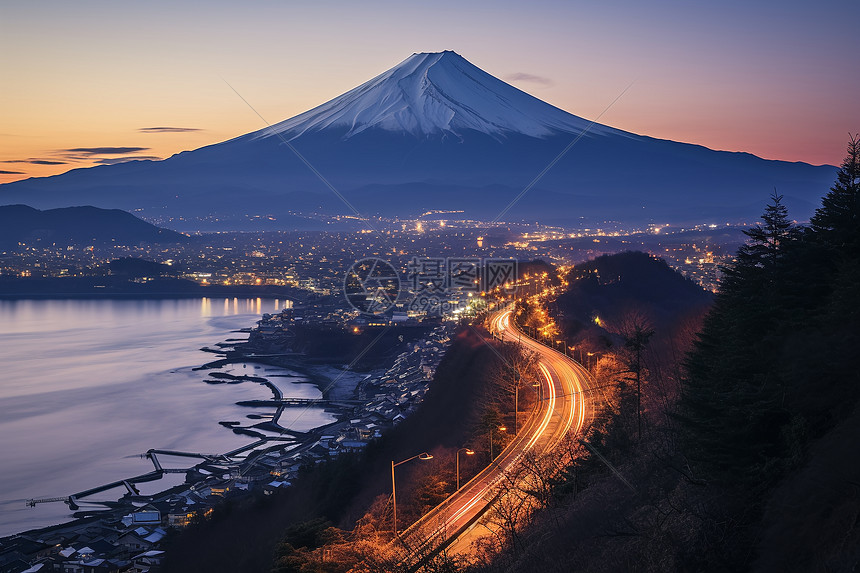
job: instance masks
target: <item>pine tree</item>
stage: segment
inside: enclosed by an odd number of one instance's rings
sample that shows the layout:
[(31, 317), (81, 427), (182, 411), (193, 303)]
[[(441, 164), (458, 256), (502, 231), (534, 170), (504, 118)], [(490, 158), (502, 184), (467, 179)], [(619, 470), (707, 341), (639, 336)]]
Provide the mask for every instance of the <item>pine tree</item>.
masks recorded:
[(734, 263), (725, 269), (726, 276), (714, 306), (705, 321), (695, 350), (687, 360), (688, 379), (682, 394), (683, 421), (688, 431), (688, 454), (710, 473), (722, 480), (766, 484), (771, 475), (773, 460), (780, 458), (779, 441), (781, 428), (790, 418), (783, 407), (784, 381), (778, 373), (779, 354), (776, 343), (786, 309), (783, 283), (788, 265), (784, 262), (799, 235), (779, 194), (775, 190), (762, 216), (762, 223), (745, 232), (750, 240), (739, 249)]
[(737, 253), (736, 261), (726, 269), (727, 276), (686, 363), (686, 375), (679, 405), (684, 453), (698, 477), (715, 484), (722, 512), (711, 522), (721, 550), (727, 554), (751, 555), (757, 541), (756, 525), (769, 494), (779, 479), (804, 462), (809, 441), (822, 436), (851, 414), (860, 399), (860, 375), (856, 366), (856, 349), (860, 347), (860, 249), (858, 207), (860, 180), (860, 138), (853, 136), (837, 180), (813, 217), (811, 230), (791, 225), (781, 197), (775, 191), (762, 217), (762, 223), (746, 233), (750, 240)]
[(727, 277), (722, 289), (724, 292), (745, 291), (756, 300), (761, 294), (766, 296), (776, 280), (776, 274), (780, 258), (785, 252), (787, 243), (798, 237), (798, 230), (789, 219), (787, 207), (782, 203), (783, 196), (774, 191), (761, 217), (762, 222), (744, 233), (749, 239), (737, 252), (735, 263), (724, 270)]
[(860, 247), (860, 135), (851, 135), (847, 147), (847, 155), (838, 173), (836, 182), (822, 200), (822, 206), (817, 209), (811, 220), (812, 228), (818, 239), (832, 248), (845, 251), (847, 256), (856, 256)]
[(761, 217), (764, 224), (758, 224), (750, 230), (745, 230), (744, 234), (751, 239), (749, 244), (741, 248), (741, 253), (752, 258), (756, 265), (764, 267), (774, 267), (782, 251), (781, 246), (793, 237), (794, 224), (789, 220), (787, 207), (782, 203), (783, 196), (774, 189), (771, 195), (771, 202), (765, 207), (765, 211)]

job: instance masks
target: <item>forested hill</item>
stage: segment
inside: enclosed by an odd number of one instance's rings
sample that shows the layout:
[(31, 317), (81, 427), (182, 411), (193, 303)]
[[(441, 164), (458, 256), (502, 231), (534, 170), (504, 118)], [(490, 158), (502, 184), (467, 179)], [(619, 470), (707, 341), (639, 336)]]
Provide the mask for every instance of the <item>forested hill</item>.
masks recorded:
[(675, 271), (663, 260), (641, 252), (626, 252), (613, 255), (605, 255), (573, 267), (568, 276), (569, 288), (558, 299), (559, 310), (570, 319), (591, 322), (596, 316), (609, 321), (617, 320), (633, 311), (647, 313), (649, 322), (657, 326), (674, 322), (692, 307), (705, 307), (712, 301), (712, 295), (693, 282)]
[(856, 360), (860, 337), (860, 142), (855, 136), (849, 144), (848, 155), (830, 192), (825, 195), (808, 228), (795, 227), (776, 192), (757, 227), (747, 233), (750, 238), (729, 270), (688, 363), (688, 381), (682, 394), (681, 407), (686, 454), (702, 479), (724, 493), (720, 510), (721, 550), (734, 557), (732, 567), (771, 570), (856, 570), (860, 563), (860, 467), (857, 445), (860, 440), (860, 381)]
[(187, 241), (187, 236), (170, 230), (157, 227), (138, 218), (127, 212), (116, 209), (102, 209), (90, 206), (60, 208), (41, 211), (25, 205), (0, 205), (0, 246), (15, 245), (20, 242), (48, 246), (52, 244), (63, 245), (73, 244), (88, 245), (111, 243), (121, 245), (135, 245), (141, 243), (171, 243)]

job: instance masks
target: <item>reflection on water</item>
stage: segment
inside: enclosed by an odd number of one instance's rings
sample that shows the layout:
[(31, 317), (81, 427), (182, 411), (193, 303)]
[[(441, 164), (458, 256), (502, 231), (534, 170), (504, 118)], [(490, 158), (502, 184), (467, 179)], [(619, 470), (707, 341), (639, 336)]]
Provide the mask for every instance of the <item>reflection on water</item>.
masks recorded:
[[(236, 406), (236, 401), (271, 398), (272, 392), (263, 385), (252, 383), (211, 385), (203, 383), (206, 373), (192, 369), (216, 357), (198, 350), (229, 338), (246, 338), (236, 330), (253, 326), (259, 314), (278, 311), (290, 302), (270, 299), (201, 299), (171, 300), (44, 300), (0, 301), (0, 349), (2, 360), (0, 391), (0, 536), (60, 522), (70, 515), (63, 503), (40, 504), (35, 508), (26, 508), (24, 499), (63, 496), (118, 479), (150, 471), (151, 463), (137, 455), (153, 448), (213, 453), (228, 451), (251, 441), (217, 424), (225, 419), (249, 423), (248, 414), (268, 412)], [(295, 396), (319, 396), (318, 390), (301, 377), (277, 377), (277, 386)], [(257, 364), (234, 364), (223, 370), (260, 376), (292, 373)], [(295, 429), (305, 430), (331, 421), (331, 416), (316, 408), (300, 418)]]

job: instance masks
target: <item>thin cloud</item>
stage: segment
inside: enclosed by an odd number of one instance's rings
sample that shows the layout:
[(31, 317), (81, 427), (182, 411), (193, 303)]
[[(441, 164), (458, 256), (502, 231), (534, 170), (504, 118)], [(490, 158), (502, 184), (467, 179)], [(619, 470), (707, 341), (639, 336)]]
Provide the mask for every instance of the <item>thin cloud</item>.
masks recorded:
[(138, 131), (144, 133), (182, 133), (202, 131), (201, 129), (197, 128), (178, 127), (166, 126), (159, 126), (157, 127), (151, 127), (139, 128)]
[(41, 159), (21, 159), (17, 160), (6, 160), (1, 162), (6, 163), (23, 163), (37, 165), (59, 165), (68, 163), (63, 161)]
[(105, 158), (99, 159), (94, 161), (94, 163), (102, 165), (110, 165), (132, 161), (153, 160), (161, 160), (161, 157), (155, 156), (142, 156), (133, 156), (110, 158)]
[(73, 148), (62, 150), (63, 153), (67, 153), (75, 155), (83, 155), (87, 156), (102, 155), (122, 155), (130, 153), (135, 153), (143, 151), (147, 151), (151, 148), (145, 147), (83, 147), (79, 148)]
[(13, 175), (26, 174), (23, 172), (15, 171), (1, 170), (0, 169), (0, 174), (5, 175)]
[(551, 86), (554, 82), (550, 79), (545, 77), (523, 72), (518, 72), (516, 73), (510, 74), (505, 77), (505, 81), (516, 82), (520, 81), (523, 82), (529, 82), (539, 84), (545, 86)]

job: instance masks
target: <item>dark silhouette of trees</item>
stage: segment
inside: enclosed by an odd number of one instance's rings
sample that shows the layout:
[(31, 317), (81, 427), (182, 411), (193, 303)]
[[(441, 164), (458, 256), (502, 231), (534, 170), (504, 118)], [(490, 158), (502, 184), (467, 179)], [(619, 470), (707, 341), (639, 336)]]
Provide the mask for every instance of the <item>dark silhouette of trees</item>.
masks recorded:
[(843, 250), (845, 255), (856, 256), (860, 234), (860, 136), (856, 135), (850, 136), (847, 148), (847, 155), (837, 175), (837, 180), (822, 200), (822, 205), (810, 220), (813, 232), (817, 235), (818, 240), (835, 249)]
[(793, 223), (789, 220), (787, 207), (782, 203), (783, 196), (779, 194), (774, 190), (762, 216), (763, 224), (758, 224), (751, 229), (742, 232), (751, 240), (739, 249), (738, 256), (739, 265), (744, 266), (749, 265), (772, 271), (778, 262), (779, 257), (782, 253), (781, 246), (792, 238), (794, 227)]
[(853, 357), (860, 342), (858, 314), (860, 259), (860, 140), (853, 135), (836, 181), (811, 220), (811, 229), (791, 224), (781, 196), (774, 192), (759, 225), (746, 232), (750, 240), (738, 252), (735, 262), (725, 269), (725, 280), (686, 363), (687, 375), (680, 400), (684, 450), (697, 476), (720, 492), (721, 505), (711, 506), (705, 518), (721, 536), (715, 544), (726, 555), (733, 555), (732, 568), (745, 568), (754, 557), (755, 532), (768, 494), (807, 459), (809, 444), (832, 429), (849, 415), (860, 397), (860, 383)]
[(688, 380), (682, 395), (682, 411), (689, 436), (695, 436), (688, 443), (688, 455), (716, 478), (761, 484), (766, 483), (775, 460), (782, 456), (780, 444), (782, 430), (789, 422), (790, 416), (783, 406), (783, 385), (778, 373), (779, 351), (769, 342), (780, 321), (783, 282), (779, 280), (781, 261), (785, 260), (794, 231), (779, 195), (774, 193), (762, 217), (763, 223), (747, 233), (751, 240), (738, 251), (735, 263), (725, 268), (725, 278), (712, 310), (706, 318), (694, 351), (687, 362)]

